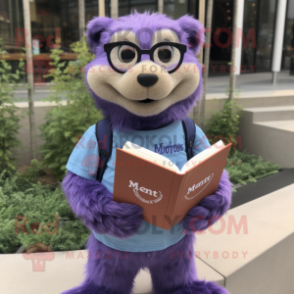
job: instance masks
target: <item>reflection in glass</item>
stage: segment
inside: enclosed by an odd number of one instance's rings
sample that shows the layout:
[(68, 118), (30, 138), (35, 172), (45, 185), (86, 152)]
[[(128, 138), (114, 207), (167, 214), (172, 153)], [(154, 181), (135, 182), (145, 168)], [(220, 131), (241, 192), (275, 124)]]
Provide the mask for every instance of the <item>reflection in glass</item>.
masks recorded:
[[(168, 16), (174, 19), (177, 19), (186, 14), (187, 14), (188, 10), (188, 0), (164, 0), (164, 8), (163, 12)], [(192, 11), (188, 13), (193, 15)]]
[(275, 19), (276, 9), (276, 0), (263, 0), (259, 2), (259, 19), (257, 24), (258, 28), (257, 33), (257, 39), (256, 62), (256, 71), (271, 71), (271, 63), (273, 46), (274, 36)]
[[(98, 4), (99, 0), (85, 0), (85, 20), (86, 24), (92, 19), (95, 17), (97, 17), (99, 15), (99, 11)], [(110, 0), (105, 0), (105, 16), (111, 17), (110, 16)]]
[(283, 51), (282, 68), (287, 70), (290, 69), (291, 59), (292, 57), (294, 60), (294, 0), (288, 0), (288, 4), (286, 18), (285, 29), (284, 42)]
[(274, 33), (275, 26), (276, 6), (277, 0), (245, 0), (244, 11), (244, 18), (243, 31), (245, 38), (250, 35), (252, 36), (247, 44), (243, 44), (242, 58), (243, 72), (258, 72), (271, 71), (272, 53), (273, 49)]
[(131, 13), (136, 10), (137, 12), (142, 13), (146, 11), (152, 12), (156, 12), (157, 10), (157, 0), (120, 0), (118, 1), (119, 5), (119, 16), (122, 16), (127, 15)]
[(7, 53), (21, 53), (22, 51), (20, 47), (16, 41), (15, 43), (15, 29), (24, 27), (23, 12), (22, 0), (0, 0), (0, 35), (4, 48)]
[(253, 35), (254, 37), (249, 39), (249, 40), (247, 44), (242, 43), (242, 64), (243, 66), (242, 71), (245, 71), (250, 72), (250, 70), (254, 69), (255, 59), (256, 41), (256, 37), (257, 15), (258, 17), (257, 10), (257, 6), (258, 8), (257, 2), (259, 2), (255, 0), (253, 1), (245, 1), (244, 6), (244, 10), (243, 33), (245, 37), (245, 38), (250, 35), (250, 30), (252, 33), (252, 29), (254, 33)]
[(212, 29), (211, 38), (210, 42), (212, 47), (210, 49), (210, 58), (209, 75), (225, 75), (230, 73), (230, 66), (232, 46), (232, 33), (234, 1), (232, 0), (215, 0), (213, 6), (214, 4), (212, 19)]

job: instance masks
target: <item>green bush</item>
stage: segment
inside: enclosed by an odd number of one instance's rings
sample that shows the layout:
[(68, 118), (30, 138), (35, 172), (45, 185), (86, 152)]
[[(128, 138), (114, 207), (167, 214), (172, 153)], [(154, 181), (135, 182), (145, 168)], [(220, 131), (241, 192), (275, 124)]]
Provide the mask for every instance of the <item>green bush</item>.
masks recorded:
[[(91, 61), (93, 57), (89, 52), (85, 40), (75, 43), (71, 46), (72, 50), (78, 54), (77, 60), (69, 63), (61, 62), (59, 55), (63, 51), (59, 49), (53, 49), (51, 56), (55, 69), (52, 74), (54, 86), (54, 94), (49, 97), (49, 101), (55, 102), (59, 105), (51, 109), (46, 115), (44, 124), (40, 127), (41, 131), (41, 136), (46, 143), (41, 147), (40, 151), (44, 158), (43, 161), (44, 165), (51, 169), (57, 180), (63, 179), (66, 170), (65, 166), (70, 155), (77, 141), (90, 126), (94, 124), (102, 118), (101, 112), (96, 108), (93, 100), (90, 96), (84, 81), (84, 66)], [(62, 98), (66, 99), (66, 105), (62, 105)]]
[(236, 99), (229, 100), (228, 99), (224, 101), (223, 109), (213, 114), (206, 124), (206, 134), (211, 144), (212, 144), (219, 140), (223, 140), (226, 143), (232, 143), (231, 150), (226, 165), (226, 169), (229, 173), (230, 177), (230, 181), (234, 184), (245, 184), (249, 182), (254, 182), (258, 179), (278, 172), (281, 167), (265, 161), (260, 157), (257, 159), (252, 155), (245, 151), (236, 150), (237, 142), (237, 133), (239, 129), (239, 121), (242, 114), (242, 107), (238, 105)]
[[(13, 148), (20, 146), (20, 141), (16, 138), (16, 134), (17, 134), (20, 127), (19, 122), (19, 118), (15, 115), (16, 108), (13, 102), (14, 91), (15, 91), (17, 87), (17, 83), (21, 76), (24, 72), (24, 62), (22, 61), (19, 62), (19, 69), (14, 73), (12, 72), (12, 68), (4, 59), (0, 59), (0, 171), (3, 171), (5, 169), (10, 170), (14, 170), (16, 169), (13, 163), (15, 157), (14, 153)], [(5, 53), (2, 49), (2, 42), (0, 37), (0, 55)]]
[(241, 152), (242, 151), (235, 150), (233, 154), (228, 158), (227, 162), (226, 169), (229, 173), (231, 182), (235, 184), (245, 184), (249, 182), (256, 182), (257, 179), (271, 175), (276, 173), (282, 168), (278, 165), (275, 165), (269, 162), (265, 162), (260, 156), (257, 160), (254, 155), (252, 155), (245, 151)]
[(24, 177), (31, 182), (37, 182), (37, 181), (40, 176), (45, 174), (44, 172), (44, 168), (43, 163), (38, 161), (39, 160), (34, 159), (32, 160), (31, 161), (31, 165), (25, 169), (25, 170), (22, 176)]
[[(61, 187), (56, 188), (28, 182), (25, 178), (10, 174), (4, 177), (4, 171), (0, 176), (0, 253), (15, 253), (18, 248), (22, 245), (26, 248), (28, 246), (40, 242), (50, 246), (52, 251), (77, 250), (85, 248), (86, 241), (90, 233), (80, 220), (76, 219), (67, 202)], [(55, 220), (55, 227), (47, 223), (54, 223)], [(23, 229), (19, 226), (23, 224)]]
[(233, 143), (235, 146), (236, 142), (236, 136), (239, 129), (239, 120), (242, 113), (242, 107), (238, 105), (235, 99), (230, 100), (228, 99), (223, 102), (224, 104), (222, 110), (212, 114), (211, 118), (207, 121), (206, 126), (206, 134), (211, 144), (217, 141), (222, 139), (224, 141)]

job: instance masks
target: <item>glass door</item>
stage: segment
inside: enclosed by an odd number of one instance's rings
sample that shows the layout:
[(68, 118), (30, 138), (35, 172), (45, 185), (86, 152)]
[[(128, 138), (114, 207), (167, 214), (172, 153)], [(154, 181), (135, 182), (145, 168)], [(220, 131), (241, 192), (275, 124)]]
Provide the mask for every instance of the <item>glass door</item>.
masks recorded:
[(272, 56), (274, 36), (276, 10), (277, 0), (245, 0), (244, 11), (243, 33), (246, 40), (243, 44), (242, 55), (242, 73), (246, 72), (250, 73), (255, 72), (264, 72), (271, 71)]
[(291, 59), (294, 59), (294, 0), (288, 0), (288, 4), (286, 17), (285, 30), (284, 40), (283, 53), (282, 65), (282, 69), (289, 70), (290, 68), (291, 63)]

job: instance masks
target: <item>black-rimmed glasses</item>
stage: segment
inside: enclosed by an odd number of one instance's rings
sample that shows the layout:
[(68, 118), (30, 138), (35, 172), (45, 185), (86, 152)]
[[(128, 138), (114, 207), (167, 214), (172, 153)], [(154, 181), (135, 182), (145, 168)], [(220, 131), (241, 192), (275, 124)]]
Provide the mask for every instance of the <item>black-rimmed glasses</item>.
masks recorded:
[(177, 70), (180, 66), (183, 60), (184, 54), (186, 52), (187, 46), (186, 45), (172, 42), (161, 42), (154, 45), (151, 49), (145, 50), (142, 49), (134, 43), (126, 41), (121, 41), (119, 42), (109, 43), (104, 45), (104, 49), (107, 54), (108, 61), (110, 65), (116, 72), (120, 73), (124, 73), (136, 64), (140, 62), (142, 54), (146, 54), (150, 56), (150, 60), (151, 60), (162, 67), (168, 72), (171, 73)]

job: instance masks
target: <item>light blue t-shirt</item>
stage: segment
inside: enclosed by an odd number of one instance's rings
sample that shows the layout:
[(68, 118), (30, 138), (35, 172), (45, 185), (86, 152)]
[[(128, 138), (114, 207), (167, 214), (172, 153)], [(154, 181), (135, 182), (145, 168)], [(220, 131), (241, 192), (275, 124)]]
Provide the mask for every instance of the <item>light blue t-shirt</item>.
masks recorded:
[[(129, 141), (164, 156), (178, 166), (179, 170), (187, 161), (187, 156), (185, 150), (185, 137), (183, 127), (181, 121), (176, 121), (160, 129), (142, 131), (138, 130), (133, 130), (129, 132), (121, 131), (113, 129), (113, 150), (103, 177), (102, 183), (112, 194), (113, 190), (115, 169), (116, 153), (116, 147), (122, 148), (125, 142)], [(97, 239), (106, 245), (116, 250), (134, 252), (144, 252), (162, 250), (176, 243), (184, 237), (182, 221), (173, 226), (170, 230), (165, 230), (156, 226), (143, 221), (142, 225), (137, 233), (127, 238), (123, 239), (105, 234), (93, 233)], [(73, 150), (66, 167), (69, 171), (87, 179), (96, 180), (97, 168), (99, 163), (98, 148), (95, 132), (95, 124), (86, 131)], [(208, 148), (210, 145), (203, 131), (196, 125), (196, 135), (193, 150), (193, 156)]]

